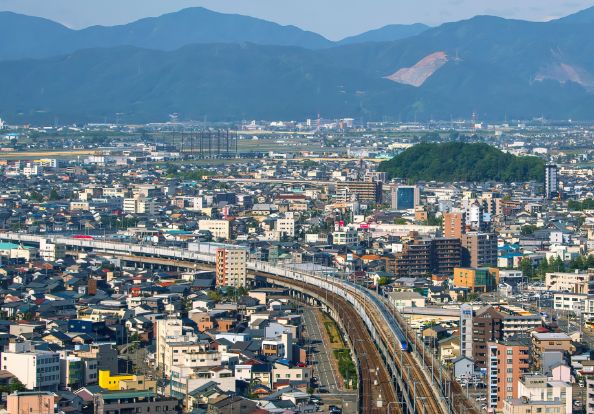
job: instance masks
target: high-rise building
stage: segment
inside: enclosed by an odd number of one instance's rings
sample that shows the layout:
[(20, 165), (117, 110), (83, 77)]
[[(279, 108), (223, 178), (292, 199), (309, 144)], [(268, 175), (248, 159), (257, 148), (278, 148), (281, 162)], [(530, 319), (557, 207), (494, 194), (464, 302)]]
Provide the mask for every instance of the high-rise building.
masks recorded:
[(229, 286), (237, 288), (246, 286), (247, 280), (247, 252), (245, 249), (237, 248), (223, 248), (217, 249), (216, 256), (216, 283), (217, 287)]
[(557, 197), (559, 193), (558, 190), (558, 169), (557, 165), (553, 164), (547, 164), (545, 167), (545, 195), (547, 199), (552, 199)]
[(417, 233), (411, 232), (408, 239), (403, 245), (402, 251), (395, 254), (394, 264), (393, 273), (400, 277), (404, 276), (417, 277), (425, 277), (430, 274), (450, 275), (458, 263), (461, 263), (461, 247), (458, 239), (450, 238), (437, 238), (433, 239), (420, 237)]
[(392, 189), (391, 196), (391, 208), (398, 210), (409, 210), (413, 209), (420, 204), (420, 189), (416, 186), (397, 186)]
[(485, 267), (497, 265), (497, 237), (495, 233), (470, 232), (462, 235), (462, 262), (464, 266), (475, 267)]
[(443, 214), (442, 228), (444, 237), (461, 239), (463, 234), (465, 233), (465, 214), (461, 212), (447, 212)]
[(489, 342), (487, 346), (488, 351), (487, 366), (487, 406), (488, 410), (493, 410), (499, 413), (503, 408), (505, 401), (510, 401), (518, 397), (518, 385), (522, 375), (529, 371), (529, 357), (528, 346), (515, 342)]
[(353, 200), (353, 197), (362, 202), (371, 203), (382, 203), (382, 183), (378, 181), (347, 181), (336, 183), (336, 202), (349, 202)]
[(488, 347), (487, 343), (501, 340), (503, 337), (503, 321), (504, 315), (491, 306), (485, 306), (475, 312), (472, 323), (473, 328), (472, 345), (472, 357), (475, 363), (476, 370), (484, 370), (487, 368)]
[(473, 359), (473, 311), (472, 306), (467, 304), (463, 304), (460, 308), (460, 322), (459, 326), (460, 330), (460, 356), (464, 356)]

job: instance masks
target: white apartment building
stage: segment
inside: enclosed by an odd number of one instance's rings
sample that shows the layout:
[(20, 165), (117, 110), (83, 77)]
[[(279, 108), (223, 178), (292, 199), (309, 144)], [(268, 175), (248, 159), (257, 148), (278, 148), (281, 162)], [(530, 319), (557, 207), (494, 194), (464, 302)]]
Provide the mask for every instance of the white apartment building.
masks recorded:
[(583, 294), (594, 294), (594, 272), (590, 271), (586, 273), (581, 273), (577, 272), (561, 272), (547, 273), (545, 277), (545, 284), (546, 290), (560, 292), (565, 292)]
[(292, 218), (281, 218), (283, 219), (278, 219), (276, 222), (276, 231), (286, 236), (293, 237), (295, 236), (295, 220)]
[(24, 385), (28, 390), (57, 390), (60, 383), (60, 358), (58, 352), (40, 351), (33, 349), (30, 342), (25, 342), (11, 342), (8, 346), (8, 351), (0, 353), (1, 361), (1, 369), (8, 371), (17, 377)]
[(216, 250), (216, 263), (215, 267), (216, 277), (216, 285), (219, 286), (245, 287), (247, 283), (247, 250), (239, 248), (221, 248)]
[(124, 198), (123, 208), (124, 212), (132, 214), (145, 214), (154, 215), (156, 212), (156, 204), (154, 200), (149, 198), (141, 197), (133, 198)]
[(210, 231), (213, 237), (227, 240), (230, 239), (230, 221), (225, 220), (206, 219), (208, 220), (200, 220), (198, 224), (199, 224), (199, 230), (204, 231)]

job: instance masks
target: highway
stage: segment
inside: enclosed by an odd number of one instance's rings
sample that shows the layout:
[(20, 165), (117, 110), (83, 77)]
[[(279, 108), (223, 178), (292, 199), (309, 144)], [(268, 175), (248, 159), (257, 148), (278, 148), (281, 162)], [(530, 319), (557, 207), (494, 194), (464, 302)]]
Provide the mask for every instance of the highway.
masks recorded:
[[(344, 324), (359, 365), (360, 383), (360, 412), (371, 413), (401, 412), (418, 413), (477, 413), (475, 405), (467, 399), (460, 387), (425, 348), (417, 337), (407, 326), (397, 311), (391, 308), (385, 299), (366, 289), (333, 277), (281, 266), (275, 266), (265, 262), (251, 260), (246, 264), (250, 273), (274, 283), (316, 296), (321, 301), (335, 310), (337, 318)], [(180, 248), (146, 246), (107, 241), (52, 237), (53, 242), (63, 245), (69, 250), (93, 251), (100, 253), (134, 256), (156, 257), (173, 261), (188, 261), (196, 263), (215, 263), (215, 253), (201, 253)], [(0, 233), (0, 240), (20, 241), (26, 244), (37, 244), (46, 237), (15, 233)], [(402, 335), (406, 335), (410, 352), (403, 352), (400, 346)]]

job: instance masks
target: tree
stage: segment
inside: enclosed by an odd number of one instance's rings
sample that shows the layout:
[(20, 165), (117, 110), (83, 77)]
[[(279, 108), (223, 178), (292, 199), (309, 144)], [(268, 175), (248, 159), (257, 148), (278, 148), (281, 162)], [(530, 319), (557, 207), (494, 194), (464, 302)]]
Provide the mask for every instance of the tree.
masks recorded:
[(535, 276), (534, 267), (530, 259), (528, 258), (523, 258), (520, 263), (520, 268), (524, 276), (528, 278), (528, 279), (532, 279)]
[(59, 200), (60, 198), (59, 194), (55, 188), (52, 188), (49, 194), (48, 199), (51, 201)]
[(16, 377), (11, 379), (10, 383), (8, 385), (8, 389), (10, 393), (17, 392), (19, 392), (25, 390), (26, 388), (22, 382), (17, 378)]
[(209, 291), (207, 294), (208, 298), (210, 299), (218, 302), (219, 301), (222, 299), (222, 295), (218, 292), (216, 291)]

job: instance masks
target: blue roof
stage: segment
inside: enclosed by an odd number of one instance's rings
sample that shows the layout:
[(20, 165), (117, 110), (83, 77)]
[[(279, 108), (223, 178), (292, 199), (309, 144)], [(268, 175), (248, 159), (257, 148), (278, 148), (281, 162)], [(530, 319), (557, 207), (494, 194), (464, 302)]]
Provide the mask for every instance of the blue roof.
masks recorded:
[(0, 250), (7, 250), (16, 249), (20, 247), (18, 244), (11, 243), (9, 242), (0, 242)]

